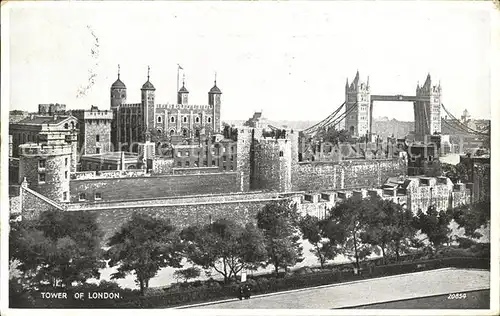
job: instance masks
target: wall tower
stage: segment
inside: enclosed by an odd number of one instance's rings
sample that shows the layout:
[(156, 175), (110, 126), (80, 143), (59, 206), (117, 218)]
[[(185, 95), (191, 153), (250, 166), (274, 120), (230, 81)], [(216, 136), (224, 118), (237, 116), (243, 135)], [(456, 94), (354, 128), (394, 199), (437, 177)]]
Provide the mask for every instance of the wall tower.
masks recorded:
[[(142, 108), (144, 120), (142, 129), (140, 129), (141, 132), (145, 132), (155, 127), (155, 88), (150, 81), (150, 67), (148, 66), (147, 80), (144, 84), (141, 89), (141, 98)], [(143, 133), (139, 133), (139, 135), (143, 135)]]
[(121, 130), (120, 126), (120, 122), (118, 119), (118, 112), (121, 105), (126, 103), (127, 95), (127, 89), (125, 84), (121, 81), (120, 76), (120, 65), (118, 65), (118, 70), (117, 79), (112, 85), (110, 89), (110, 108), (113, 114), (113, 118), (111, 128), (111, 141), (115, 148), (118, 148), (119, 139), (120, 139), (119, 131)]
[(19, 184), (26, 178), (29, 188), (57, 202), (64, 202), (69, 201), (69, 189), (72, 147), (70, 144), (55, 144), (49, 145), (32, 143), (28, 143), (19, 146), (19, 154), (20, 158), (19, 165)]
[(347, 116), (345, 118), (345, 129), (348, 130), (353, 137), (360, 137), (365, 136), (370, 132), (371, 110), (370, 94), (369, 77), (366, 82), (361, 82), (359, 75), (359, 71), (358, 71), (353, 81), (349, 86), (348, 80), (346, 81), (345, 92), (345, 102)]
[(217, 86), (216, 82), (216, 78), (215, 76), (214, 85), (210, 90), (208, 94), (208, 103), (213, 109), (212, 113), (213, 121), (213, 129), (214, 133), (220, 133), (221, 129), (221, 123), (220, 119), (221, 109), (221, 97), (222, 93), (221, 91)]

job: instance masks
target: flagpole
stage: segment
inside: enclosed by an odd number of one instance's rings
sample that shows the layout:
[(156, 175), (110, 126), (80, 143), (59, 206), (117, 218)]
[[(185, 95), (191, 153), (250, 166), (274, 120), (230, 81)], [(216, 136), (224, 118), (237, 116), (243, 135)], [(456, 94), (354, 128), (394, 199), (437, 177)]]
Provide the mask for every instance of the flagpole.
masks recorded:
[(176, 104), (178, 103), (177, 96), (179, 89), (179, 71), (180, 67), (178, 63), (177, 74), (177, 88), (175, 96)]

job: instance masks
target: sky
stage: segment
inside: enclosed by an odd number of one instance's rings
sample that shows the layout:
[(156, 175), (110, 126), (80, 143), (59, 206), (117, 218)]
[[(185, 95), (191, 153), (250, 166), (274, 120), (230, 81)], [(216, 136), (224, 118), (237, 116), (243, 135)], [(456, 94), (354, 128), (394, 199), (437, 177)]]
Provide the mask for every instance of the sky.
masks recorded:
[[(182, 65), (191, 104), (207, 104), (207, 92), (213, 85), (214, 75), (217, 71), (217, 85), (222, 91), (222, 120), (246, 120), (256, 111), (273, 120), (322, 120), (344, 102), (346, 78), (352, 81), (357, 70), (364, 81), (369, 75), (372, 94), (397, 94), (414, 95), (417, 83), (422, 84), (429, 72), (434, 83), (440, 82), (442, 87), (442, 103), (457, 117), (466, 108), (474, 118), (490, 118), (490, 64), (491, 60), (490, 25), (492, 3), (432, 2), (349, 2), (333, 1), (329, 2), (240, 2), (236, 3), (192, 2), (58, 3), (12, 6), (10, 13), (10, 109), (36, 111), (39, 103), (65, 103), (68, 109), (88, 108), (93, 104), (104, 110), (109, 108), (109, 90), (117, 75), (117, 64), (121, 65), (121, 79), (127, 85), (128, 103), (139, 103), (141, 85), (146, 81), (147, 67), (151, 67), (151, 82), (156, 86), (156, 103), (173, 103), (176, 97), (177, 64)], [(393, 103), (375, 102), (374, 117), (386, 116), (402, 120), (414, 120), (412, 103)]]

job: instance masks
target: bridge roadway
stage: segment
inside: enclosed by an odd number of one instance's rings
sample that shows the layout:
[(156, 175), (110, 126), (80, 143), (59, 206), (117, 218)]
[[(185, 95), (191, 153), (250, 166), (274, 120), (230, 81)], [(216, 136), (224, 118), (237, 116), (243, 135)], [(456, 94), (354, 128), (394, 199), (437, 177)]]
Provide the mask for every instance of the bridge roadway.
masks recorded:
[(329, 309), (342, 308), (391, 301), (408, 299), (441, 294), (458, 293), (468, 291), (490, 289), (490, 272), (485, 270), (465, 269), (446, 268), (436, 270), (424, 271), (401, 275), (384, 277), (305, 289), (295, 290), (278, 293), (259, 295), (254, 296), (247, 300), (232, 299), (214, 303), (197, 304), (180, 308), (230, 309)]

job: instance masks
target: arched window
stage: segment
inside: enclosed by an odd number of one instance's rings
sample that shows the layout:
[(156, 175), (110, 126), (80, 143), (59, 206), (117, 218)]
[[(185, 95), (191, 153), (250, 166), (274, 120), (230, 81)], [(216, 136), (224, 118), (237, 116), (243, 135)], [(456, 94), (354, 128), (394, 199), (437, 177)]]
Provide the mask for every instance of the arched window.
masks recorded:
[(201, 130), (197, 129), (195, 131), (195, 136), (198, 137), (200, 136), (200, 131)]
[(169, 133), (170, 133), (170, 136), (174, 135), (175, 131), (176, 130), (171, 129)]
[(187, 118), (185, 115), (183, 118), (183, 122), (186, 123), (187, 123)]
[(64, 128), (66, 129), (70, 128), (69, 127), (68, 123), (65, 123)]
[(170, 121), (172, 123), (176, 122), (175, 121), (175, 116), (171, 116)]
[(71, 128), (74, 129), (75, 127), (74, 122), (71, 122)]
[(200, 118), (198, 117), (196, 117), (195, 120), (196, 123), (199, 123), (200, 122)]
[(210, 123), (211, 123), (212, 119), (211, 117), (207, 117), (207, 122)]
[(157, 122), (160, 123), (162, 122), (162, 120), (161, 116), (158, 116), (157, 118)]
[(183, 131), (182, 132), (184, 137), (187, 137), (188, 136), (188, 132), (187, 129), (183, 129)]

